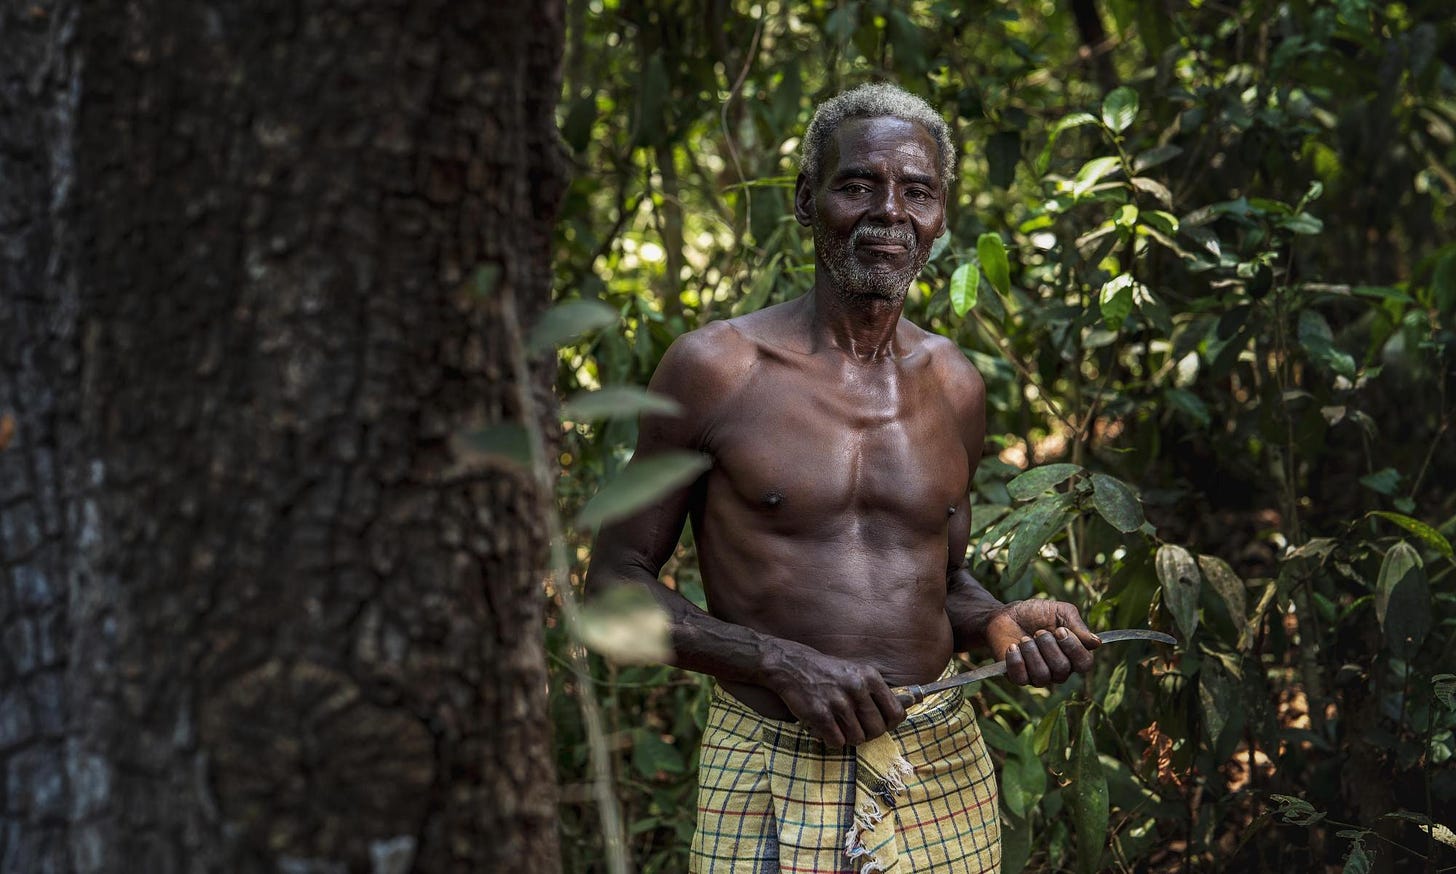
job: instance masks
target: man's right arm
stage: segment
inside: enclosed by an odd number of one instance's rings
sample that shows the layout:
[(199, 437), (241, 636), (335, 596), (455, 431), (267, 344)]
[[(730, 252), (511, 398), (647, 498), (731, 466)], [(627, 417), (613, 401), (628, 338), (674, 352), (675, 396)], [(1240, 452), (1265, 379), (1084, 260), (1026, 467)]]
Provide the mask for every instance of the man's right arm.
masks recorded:
[[(678, 489), (633, 517), (602, 528), (594, 546), (585, 588), (592, 597), (618, 584), (642, 585), (669, 615), (674, 666), (772, 690), (820, 738), (833, 746), (854, 745), (880, 734), (904, 719), (904, 710), (876, 670), (824, 654), (810, 647), (715, 618), (660, 582), (658, 575), (677, 544), (696, 490), (702, 487), (711, 470), (697, 482)], [(717, 415), (749, 377), (756, 360), (756, 349), (730, 325), (715, 323), (679, 338), (669, 349), (654, 374), (648, 389), (677, 403), (684, 412), (675, 416), (648, 414), (641, 418), (637, 448), (629, 465), (672, 450), (709, 451)]]
[[(658, 574), (678, 543), (696, 489), (702, 488), (709, 471), (696, 483), (685, 485), (628, 519), (603, 527), (595, 543), (585, 587), (591, 596), (623, 583), (644, 586), (670, 616), (672, 631), (674, 665), (731, 680), (762, 683), (767, 666), (774, 659), (774, 640), (750, 629), (718, 620), (660, 582)], [(707, 451), (716, 413), (744, 380), (753, 365), (752, 351), (732, 327), (715, 323), (679, 338), (667, 351), (652, 378), (649, 390), (676, 403), (682, 410), (678, 415), (644, 414), (640, 421), (638, 442), (629, 467), (661, 453), (677, 450)]]

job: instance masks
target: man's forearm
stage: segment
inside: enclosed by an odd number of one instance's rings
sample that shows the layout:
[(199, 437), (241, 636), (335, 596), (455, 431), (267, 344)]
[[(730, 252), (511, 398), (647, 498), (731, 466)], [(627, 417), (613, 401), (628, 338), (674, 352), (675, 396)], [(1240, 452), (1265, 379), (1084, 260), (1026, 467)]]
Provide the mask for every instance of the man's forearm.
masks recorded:
[(672, 651), (671, 665), (710, 675), (722, 680), (746, 682), (758, 685), (771, 685), (776, 670), (781, 666), (792, 648), (802, 645), (715, 618), (698, 607), (678, 592), (665, 586), (654, 576), (644, 572), (618, 574), (617, 580), (645, 587), (669, 616)]
[(948, 573), (946, 608), (952, 627), (956, 652), (968, 652), (987, 644), (986, 628), (991, 619), (1006, 607), (967, 571), (963, 566)]

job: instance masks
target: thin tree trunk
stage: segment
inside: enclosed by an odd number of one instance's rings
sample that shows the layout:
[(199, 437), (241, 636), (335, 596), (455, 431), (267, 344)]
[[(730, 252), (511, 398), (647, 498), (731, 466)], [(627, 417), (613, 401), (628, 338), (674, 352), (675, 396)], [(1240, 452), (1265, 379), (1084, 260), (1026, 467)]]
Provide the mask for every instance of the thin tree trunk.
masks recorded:
[[(538, 499), (519, 472), (464, 462), (451, 448), (459, 429), (516, 416), (496, 311), (504, 294), (532, 315), (547, 299), (549, 238), (562, 181), (552, 121), (562, 40), (560, 4), (487, 0), (293, 5), (141, 0), (124, 5), (55, 0), (0, 10), (0, 415), (14, 415), (16, 437), (0, 454), (0, 733), (0, 869), (7, 872), (548, 871), (556, 868), (555, 787), (546, 737), (539, 569), (544, 548)], [(492, 296), (476, 299), (470, 279), (483, 264)]]

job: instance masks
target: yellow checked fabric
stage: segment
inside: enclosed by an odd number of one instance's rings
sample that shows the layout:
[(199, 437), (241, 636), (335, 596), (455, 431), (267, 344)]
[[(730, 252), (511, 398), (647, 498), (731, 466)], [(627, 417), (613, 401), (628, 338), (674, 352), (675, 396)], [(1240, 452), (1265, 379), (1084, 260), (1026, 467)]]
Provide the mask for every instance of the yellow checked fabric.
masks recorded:
[[(857, 749), (831, 750), (796, 724), (765, 719), (721, 690), (716, 688), (701, 746), (697, 827), (690, 856), (692, 874), (867, 874), (879, 870), (894, 874), (998, 872), (1001, 864), (996, 780), (970, 703), (958, 689), (943, 692), (912, 708), (908, 719), (878, 743), (872, 741)], [(897, 750), (914, 771), (903, 776), (905, 791), (882, 793), (876, 802), (884, 819), (855, 820), (855, 812), (873, 794), (860, 782), (885, 792), (884, 782), (865, 775), (888, 771)]]

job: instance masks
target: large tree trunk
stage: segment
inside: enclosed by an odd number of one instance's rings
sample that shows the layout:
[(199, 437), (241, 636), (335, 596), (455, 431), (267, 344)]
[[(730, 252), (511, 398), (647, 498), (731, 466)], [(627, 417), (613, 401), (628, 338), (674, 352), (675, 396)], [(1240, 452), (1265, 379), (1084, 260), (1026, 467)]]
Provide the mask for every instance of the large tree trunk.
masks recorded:
[[(29, 0), (0, 5), (0, 433), (8, 416), (15, 434), (0, 454), (0, 870), (7, 872), (259, 872), (548, 871), (556, 868), (555, 791), (547, 740), (541, 625), (542, 501), (522, 474), (461, 462), (450, 446), (460, 428), (518, 417), (501, 306), (509, 295), (526, 318), (543, 308), (549, 284), (548, 239), (563, 178), (553, 132), (563, 26), (557, 2), (484, 0), (239, 4), (215, 0)], [(468, 292), (478, 265), (497, 281), (484, 300)]]

